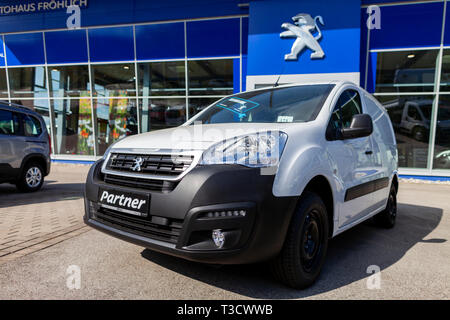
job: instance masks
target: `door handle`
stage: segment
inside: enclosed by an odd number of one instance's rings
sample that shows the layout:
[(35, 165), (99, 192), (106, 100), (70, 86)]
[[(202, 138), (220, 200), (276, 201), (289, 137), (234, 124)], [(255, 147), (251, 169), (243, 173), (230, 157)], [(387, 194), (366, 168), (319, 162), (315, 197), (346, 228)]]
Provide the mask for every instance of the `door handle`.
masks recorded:
[(365, 152), (366, 155), (370, 155), (374, 152), (372, 150), (368, 150), (366, 151)]

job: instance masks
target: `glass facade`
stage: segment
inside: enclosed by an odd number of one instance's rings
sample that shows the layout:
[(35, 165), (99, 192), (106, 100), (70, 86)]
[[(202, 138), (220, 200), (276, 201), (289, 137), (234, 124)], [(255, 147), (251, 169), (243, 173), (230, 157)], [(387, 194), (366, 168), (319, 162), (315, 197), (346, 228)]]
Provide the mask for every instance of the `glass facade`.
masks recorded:
[(26, 97), (30, 98), (47, 97), (48, 95), (46, 74), (44, 66), (38, 66), (36, 67), (25, 67), (9, 68), (7, 69), (9, 80), (10, 91), (11, 97)]
[(226, 59), (224, 60), (208, 60), (188, 61), (189, 78), (189, 95), (227, 95), (233, 93), (233, 59)]
[[(442, 3), (402, 4), (381, 7), (382, 18), (390, 20), (379, 30), (372, 30), (361, 38), (363, 47), (368, 49), (364, 55), (365, 67), (361, 72), (361, 84), (376, 97), (385, 108), (391, 118), (397, 141), (399, 170), (404, 173), (448, 175), (450, 171), (442, 171), (450, 169), (450, 47), (446, 40), (450, 34), (448, 18), (444, 19), (445, 11)], [(411, 19), (419, 12), (425, 11), (432, 15), (434, 20), (433, 24), (426, 24), (425, 20), (413, 26), (408, 25), (409, 30), (405, 30), (399, 39), (397, 31), (403, 28), (403, 19)], [(430, 37), (417, 37), (418, 31), (426, 28)], [(395, 19), (401, 13), (402, 19)]]
[(138, 124), (136, 100), (135, 98), (124, 97), (122, 98), (112, 98), (94, 99), (94, 107), (96, 118), (97, 148), (99, 154), (103, 154), (110, 145), (121, 138), (138, 133)]
[[(43, 116), (52, 138), (53, 155), (64, 157), (83, 156), (93, 157), (101, 156), (112, 143), (126, 136), (180, 125), (208, 105), (228, 94), (241, 92), (246, 74), (241, 67), (243, 58), (241, 39), (246, 38), (248, 31), (247, 17), (228, 18), (199, 21), (189, 21), (170, 23), (98, 28), (64, 31), (48, 31), (0, 36), (6, 47), (5, 65), (0, 66), (0, 99), (23, 105), (35, 110)], [(197, 28), (206, 23), (211, 34), (226, 33), (224, 40), (210, 46), (201, 52), (191, 50), (197, 46)], [(28, 52), (35, 52), (38, 58), (30, 60)], [(171, 38), (170, 43), (163, 43), (167, 38)]]
[(90, 100), (81, 98), (82, 99), (55, 99), (51, 100), (51, 104), (54, 115), (54, 123), (53, 127), (54, 132), (55, 146), (55, 153), (59, 154), (76, 155), (94, 155), (94, 138), (92, 120), (92, 116)]
[(139, 98), (140, 121), (143, 132), (177, 126), (181, 124), (187, 120), (186, 103), (186, 98), (171, 98), (167, 99), (157, 98)]
[(4, 69), (0, 69), (0, 99), (3, 98), (8, 98), (8, 92), (6, 76), (6, 70)]
[(52, 66), (48, 68), (49, 87), (50, 97), (54, 98), (75, 97), (89, 97), (90, 93), (89, 70), (87, 65), (77, 65), (75, 66)]
[(99, 97), (136, 96), (136, 81), (134, 64), (126, 63), (128, 64), (111, 64), (91, 65), (91, 71), (93, 83), (93, 88), (94, 96)]
[(181, 96), (185, 95), (186, 87), (186, 80), (185, 65), (184, 61), (168, 61), (166, 62), (157, 62), (139, 63), (137, 66), (138, 75), (139, 95), (142, 96)]
[(436, 72), (436, 61), (439, 51), (437, 50), (409, 50), (407, 51), (381, 52), (376, 55), (376, 60), (377, 64), (376, 71), (375, 93), (392, 93), (419, 92), (433, 92)]
[(433, 169), (450, 169), (450, 95), (445, 95), (441, 94), (439, 99), (437, 111), (437, 118), (435, 140), (434, 152), (433, 159)]

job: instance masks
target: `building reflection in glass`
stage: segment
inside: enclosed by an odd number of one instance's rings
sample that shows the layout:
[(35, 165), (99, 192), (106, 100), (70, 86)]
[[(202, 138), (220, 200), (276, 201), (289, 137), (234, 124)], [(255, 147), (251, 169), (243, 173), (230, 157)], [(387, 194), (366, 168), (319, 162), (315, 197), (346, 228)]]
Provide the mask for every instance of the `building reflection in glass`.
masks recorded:
[(52, 99), (51, 102), (55, 117), (54, 123), (56, 144), (56, 154), (94, 155), (94, 139), (92, 122), (91, 105), (90, 99), (86, 98), (80, 98), (78, 99)]
[(118, 140), (130, 135), (137, 134), (138, 130), (136, 99), (130, 98), (125, 96), (121, 98), (99, 99), (94, 99), (94, 109), (96, 114), (97, 130), (97, 139), (98, 147), (97, 154), (102, 155), (111, 144)]
[(139, 101), (141, 117), (141, 131), (145, 132), (178, 126), (182, 124), (186, 121), (186, 98), (155, 99), (145, 98), (141, 98)]
[(450, 169), (450, 96), (446, 95), (440, 95), (440, 99), (438, 105), (437, 121), (436, 126), (435, 144), (433, 166), (434, 169)]
[(376, 97), (386, 109), (389, 115), (395, 132), (399, 156), (399, 167), (420, 168), (426, 168), (427, 164), (429, 141), (430, 128), (432, 109), (434, 99), (434, 95), (419, 95), (417, 96), (406, 95), (402, 96), (378, 96)]

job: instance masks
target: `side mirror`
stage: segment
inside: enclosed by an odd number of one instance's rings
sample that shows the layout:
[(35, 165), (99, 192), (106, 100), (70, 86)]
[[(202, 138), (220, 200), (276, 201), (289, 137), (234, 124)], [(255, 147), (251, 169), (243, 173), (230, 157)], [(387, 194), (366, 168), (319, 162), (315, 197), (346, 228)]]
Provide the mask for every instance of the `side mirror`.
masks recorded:
[(370, 115), (366, 114), (357, 114), (352, 117), (352, 120), (349, 128), (345, 128), (341, 130), (343, 140), (344, 139), (349, 139), (369, 136), (373, 131), (373, 123)]

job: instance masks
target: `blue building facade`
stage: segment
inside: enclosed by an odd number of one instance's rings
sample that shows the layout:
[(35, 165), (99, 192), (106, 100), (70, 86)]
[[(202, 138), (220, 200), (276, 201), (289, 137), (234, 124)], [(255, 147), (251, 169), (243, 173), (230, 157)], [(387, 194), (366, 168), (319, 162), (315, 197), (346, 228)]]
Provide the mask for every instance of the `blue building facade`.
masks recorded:
[[(161, 1), (129, 0), (30, 0), (26, 1), (0, 0), (0, 99), (29, 106), (43, 115), (52, 138), (53, 158), (58, 159), (92, 160), (102, 155), (110, 144), (125, 136), (179, 125), (213, 102), (227, 95), (250, 89), (273, 85), (277, 80), (279, 84), (343, 79), (357, 83), (372, 93), (386, 108), (392, 120), (398, 141), (400, 171), (404, 174), (450, 176), (450, 81), (450, 22), (447, 1), (305, 0), (198, 0), (194, 1), (172, 0)], [(79, 5), (80, 27), (68, 29), (68, 20), (74, 21), (70, 5)], [(295, 32), (303, 34), (298, 41)], [(308, 43), (300, 39), (311, 39)]]

